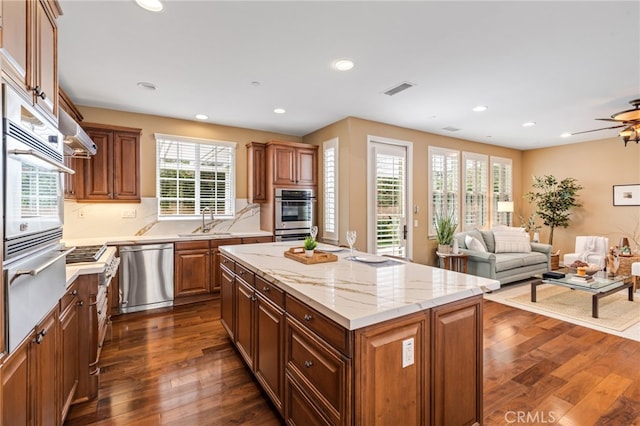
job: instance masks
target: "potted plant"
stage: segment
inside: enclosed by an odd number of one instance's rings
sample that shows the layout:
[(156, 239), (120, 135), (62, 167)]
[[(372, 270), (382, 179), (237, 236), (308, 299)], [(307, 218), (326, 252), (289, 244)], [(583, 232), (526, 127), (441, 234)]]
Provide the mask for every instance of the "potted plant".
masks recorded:
[(317, 245), (317, 241), (313, 237), (309, 236), (305, 238), (304, 242), (305, 256), (308, 257), (313, 257), (314, 253), (314, 249), (315, 249)]
[[(574, 178), (567, 178), (560, 180), (551, 175), (533, 177), (532, 191), (527, 192), (524, 196), (528, 201), (536, 203), (536, 209), (535, 213), (541, 218), (544, 224), (550, 228), (548, 244), (553, 245), (554, 228), (561, 227), (565, 228), (569, 226), (571, 209), (582, 206), (578, 199), (578, 193), (582, 188)], [(559, 251), (552, 254), (552, 269), (558, 268), (559, 263)]]
[(434, 225), (436, 232), (436, 238), (438, 245), (437, 251), (440, 253), (450, 253), (454, 234), (458, 226), (457, 219), (454, 212), (441, 212), (436, 212), (434, 220)]
[(536, 214), (534, 211), (526, 220), (520, 215), (521, 227), (528, 233), (533, 232), (533, 236), (532, 241), (537, 243), (540, 242), (540, 237), (539, 233), (541, 226), (536, 223)]

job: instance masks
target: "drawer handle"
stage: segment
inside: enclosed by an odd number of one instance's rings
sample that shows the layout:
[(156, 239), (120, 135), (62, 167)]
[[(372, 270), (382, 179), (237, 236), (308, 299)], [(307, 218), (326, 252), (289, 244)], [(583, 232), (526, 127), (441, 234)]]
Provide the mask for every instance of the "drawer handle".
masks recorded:
[(78, 292), (77, 290), (73, 290), (71, 294), (74, 296), (75, 296), (79, 293)]
[(98, 315), (101, 315), (102, 313), (101, 309), (100, 311), (99, 309), (97, 312)]
[(304, 364), (306, 368), (310, 368), (313, 364), (313, 362), (309, 360), (308, 360), (304, 362)]
[(251, 301), (255, 301), (254, 302), (258, 299), (254, 296), (252, 296), (251, 299)]
[(84, 305), (84, 301), (79, 301), (78, 303), (77, 301), (77, 306), (83, 307), (82, 306)]
[(269, 287), (265, 287), (261, 290), (266, 293), (270, 291), (270, 288)]
[(313, 316), (309, 314), (305, 314), (304, 316), (304, 320), (308, 322), (312, 320), (313, 318)]

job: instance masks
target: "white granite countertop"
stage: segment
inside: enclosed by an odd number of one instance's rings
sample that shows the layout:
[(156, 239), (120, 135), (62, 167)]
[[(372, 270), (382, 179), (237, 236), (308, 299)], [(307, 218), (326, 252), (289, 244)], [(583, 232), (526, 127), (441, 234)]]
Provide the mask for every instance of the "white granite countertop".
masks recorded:
[[(500, 288), (498, 281), (450, 271), (420, 264), (399, 261), (391, 258), (383, 263), (366, 263), (347, 259), (350, 255), (348, 248), (336, 253), (339, 261), (308, 265), (285, 257), (284, 252), (301, 242), (279, 242), (273, 243), (221, 246), (221, 251), (268, 281), (322, 313), (347, 329), (353, 330), (479, 294)], [(354, 250), (354, 255), (371, 256)], [(319, 243), (318, 250), (324, 246)]]
[(113, 245), (123, 245), (146, 244), (166, 242), (186, 241), (208, 239), (221, 239), (250, 237), (273, 236), (272, 232), (264, 231), (251, 231), (247, 232), (213, 233), (170, 234), (162, 235), (120, 236), (95, 237), (64, 239), (62, 242), (68, 246), (98, 245), (102, 244)]

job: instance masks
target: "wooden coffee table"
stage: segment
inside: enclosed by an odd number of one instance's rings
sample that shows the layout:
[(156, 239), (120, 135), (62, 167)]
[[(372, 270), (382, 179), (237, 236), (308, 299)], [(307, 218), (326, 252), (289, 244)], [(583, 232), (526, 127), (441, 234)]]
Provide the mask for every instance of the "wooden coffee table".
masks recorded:
[(556, 285), (570, 288), (573, 290), (580, 290), (592, 293), (592, 318), (598, 318), (598, 303), (599, 299), (626, 289), (628, 289), (628, 300), (633, 302), (633, 283), (630, 276), (618, 276), (611, 278), (596, 277), (592, 283), (577, 283), (570, 280), (575, 274), (566, 274), (565, 278), (554, 279), (548, 278), (533, 280), (531, 283), (531, 301), (536, 303), (536, 290), (539, 285), (546, 284)]

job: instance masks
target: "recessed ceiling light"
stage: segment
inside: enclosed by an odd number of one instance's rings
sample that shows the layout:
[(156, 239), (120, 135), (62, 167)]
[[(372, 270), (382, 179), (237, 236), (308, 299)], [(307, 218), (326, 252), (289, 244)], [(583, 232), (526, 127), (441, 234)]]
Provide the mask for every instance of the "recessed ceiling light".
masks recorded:
[(479, 105), (471, 109), (475, 112), (479, 112), (486, 111), (488, 108), (488, 106), (483, 105)]
[(567, 132), (565, 132), (561, 134), (560, 137), (565, 138), (570, 137), (571, 135), (571, 133)]
[(195, 117), (196, 119), (203, 120), (207, 120), (209, 117), (207, 115), (203, 114), (196, 114)]
[(160, 0), (135, 0), (136, 4), (142, 8), (149, 11), (154, 12), (159, 12), (163, 10), (163, 5)]
[(339, 71), (346, 71), (351, 70), (354, 66), (354, 62), (348, 59), (339, 59), (334, 62), (333, 67), (333, 68)]
[(277, 114), (282, 114), (286, 113), (286, 110), (283, 108), (276, 108), (272, 111)]
[(526, 122), (521, 125), (524, 127), (531, 127), (536, 125), (536, 123), (534, 122)]
[(137, 85), (139, 87), (148, 90), (156, 90), (157, 88), (153, 83), (147, 82), (138, 82)]

